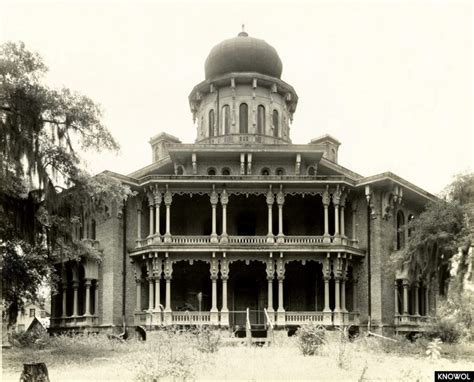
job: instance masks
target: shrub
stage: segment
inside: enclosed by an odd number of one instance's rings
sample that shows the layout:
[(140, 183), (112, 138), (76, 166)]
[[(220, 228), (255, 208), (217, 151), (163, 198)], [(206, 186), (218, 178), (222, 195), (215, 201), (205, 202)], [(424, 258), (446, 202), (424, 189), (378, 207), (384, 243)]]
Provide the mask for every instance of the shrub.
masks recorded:
[(317, 354), (320, 350), (321, 345), (325, 344), (326, 338), (326, 330), (323, 326), (310, 323), (299, 328), (296, 333), (297, 340), (298, 346), (301, 351), (303, 355), (313, 355)]
[(12, 333), (11, 338), (12, 342), (15, 346), (22, 347), (30, 347), (41, 348), (45, 346), (45, 345), (49, 343), (49, 337), (48, 333), (44, 330), (29, 330), (31, 331), (20, 332), (16, 332)]
[(212, 329), (208, 327), (200, 327), (197, 331), (196, 336), (197, 342), (196, 346), (199, 351), (205, 353), (215, 353), (219, 348), (221, 341), (221, 335), (219, 331)]
[(438, 338), (436, 338), (428, 344), (426, 352), (427, 356), (432, 360), (438, 360), (441, 356), (441, 347), (442, 341)]
[(430, 339), (439, 338), (442, 342), (447, 343), (454, 343), (458, 342), (461, 337), (463, 333), (462, 327), (456, 322), (450, 319), (443, 318), (439, 318), (434, 324), (431, 329), (425, 335)]

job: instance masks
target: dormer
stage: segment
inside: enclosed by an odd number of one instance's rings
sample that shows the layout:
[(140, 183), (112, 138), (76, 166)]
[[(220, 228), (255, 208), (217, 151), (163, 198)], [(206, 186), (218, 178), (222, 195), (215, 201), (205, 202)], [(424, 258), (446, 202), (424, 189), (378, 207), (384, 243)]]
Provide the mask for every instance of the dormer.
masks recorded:
[(168, 144), (182, 143), (178, 138), (163, 132), (151, 138), (149, 142), (152, 148), (152, 159), (154, 163), (168, 156), (169, 155), (168, 148)]
[(320, 137), (311, 140), (310, 144), (314, 145), (318, 145), (324, 152), (323, 157), (333, 162), (338, 163), (338, 149), (341, 143), (331, 135), (327, 134)]

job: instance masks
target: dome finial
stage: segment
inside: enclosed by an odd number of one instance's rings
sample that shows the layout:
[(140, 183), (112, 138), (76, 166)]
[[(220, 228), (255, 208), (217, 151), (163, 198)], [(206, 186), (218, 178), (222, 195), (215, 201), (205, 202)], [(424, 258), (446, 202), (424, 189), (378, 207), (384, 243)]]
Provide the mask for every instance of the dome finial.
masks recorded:
[(238, 36), (243, 37), (248, 37), (248, 33), (246, 32), (245, 31), (245, 24), (242, 24), (242, 30), (238, 35)]

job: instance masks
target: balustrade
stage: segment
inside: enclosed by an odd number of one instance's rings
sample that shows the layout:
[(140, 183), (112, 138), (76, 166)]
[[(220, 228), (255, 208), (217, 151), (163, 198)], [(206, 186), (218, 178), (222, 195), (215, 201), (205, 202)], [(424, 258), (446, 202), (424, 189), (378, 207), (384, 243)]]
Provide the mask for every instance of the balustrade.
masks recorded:
[(323, 323), (324, 317), (323, 312), (286, 312), (286, 325), (297, 325), (306, 324), (312, 322)]

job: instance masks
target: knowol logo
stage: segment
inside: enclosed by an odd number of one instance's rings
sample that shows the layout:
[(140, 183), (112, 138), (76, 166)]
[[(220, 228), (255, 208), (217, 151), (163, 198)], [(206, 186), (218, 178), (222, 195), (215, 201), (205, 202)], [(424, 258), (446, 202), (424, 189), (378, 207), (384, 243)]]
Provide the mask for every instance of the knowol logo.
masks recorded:
[(474, 382), (474, 372), (472, 371), (435, 371), (435, 382), (442, 381), (463, 381)]

